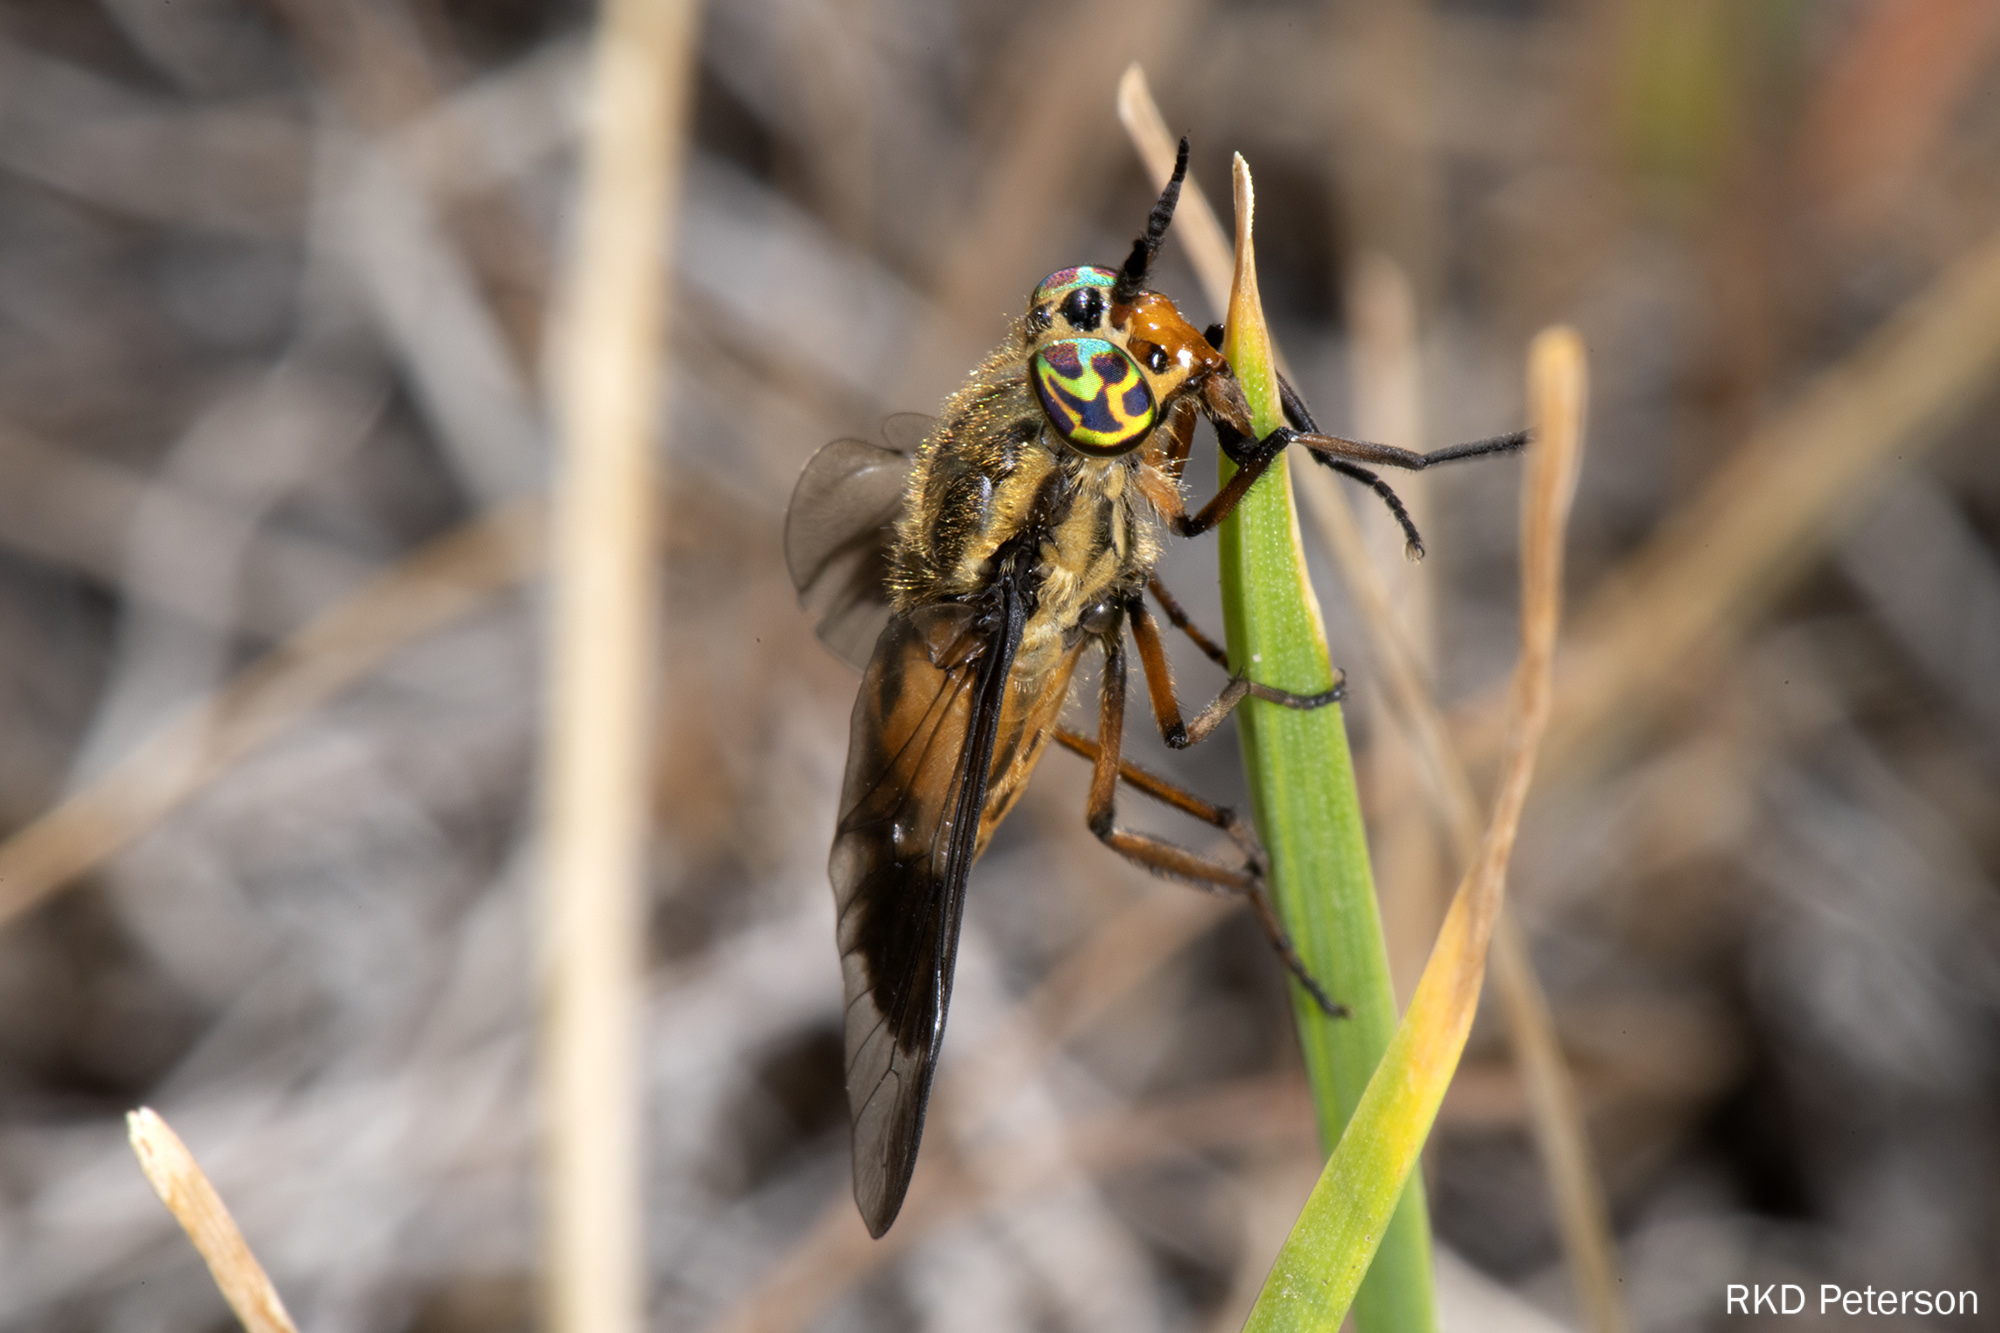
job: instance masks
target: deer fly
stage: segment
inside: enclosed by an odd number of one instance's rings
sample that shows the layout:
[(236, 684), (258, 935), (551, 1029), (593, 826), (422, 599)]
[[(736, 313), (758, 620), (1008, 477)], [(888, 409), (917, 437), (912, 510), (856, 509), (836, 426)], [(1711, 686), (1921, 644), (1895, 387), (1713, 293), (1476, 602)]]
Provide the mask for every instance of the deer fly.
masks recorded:
[[(1219, 348), (1220, 328), (1197, 332), (1168, 297), (1146, 288), (1147, 273), (1171, 221), (1188, 162), (1184, 139), (1171, 177), (1122, 267), (1067, 267), (1041, 281), (1005, 338), (931, 420), (892, 418), (890, 448), (844, 439), (820, 449), (799, 478), (786, 523), (786, 559), (803, 601), (821, 614), (821, 638), (865, 671), (853, 716), (837, 829), (829, 860), (845, 989), (845, 1048), (856, 1204), (874, 1237), (896, 1218), (913, 1172), (950, 996), (968, 872), (1053, 739), (1092, 761), (1087, 826), (1113, 850), (1156, 873), (1245, 898), (1283, 961), (1328, 1013), (1343, 1013), (1304, 967), (1270, 904), (1263, 849), (1234, 813), (1121, 761), (1128, 630), (1143, 671), (1156, 724), (1172, 748), (1198, 743), (1247, 695), (1297, 709), (1333, 703), (1342, 689), (1302, 695), (1234, 673), (1213, 703), (1184, 720), (1147, 595), (1225, 671), (1229, 662), (1152, 577), (1164, 529), (1189, 538), (1214, 528), (1285, 448), (1297, 443), (1315, 460), (1373, 488), (1402, 524), (1413, 557), (1422, 547), (1408, 513), (1371, 465), (1419, 469), (1441, 461), (1520, 448), (1523, 432), (1426, 453), (1323, 435), (1290, 385), (1283, 388), (1288, 425), (1256, 439), (1243, 392)], [(1119, 780), (1231, 835), (1244, 861), (1234, 865), (1118, 825), (1114, 797)], [(1200, 417), (1209, 417), (1237, 471), (1198, 512), (1184, 505), (1180, 476)], [(1074, 672), (1089, 650), (1104, 658), (1095, 741), (1057, 726)]]

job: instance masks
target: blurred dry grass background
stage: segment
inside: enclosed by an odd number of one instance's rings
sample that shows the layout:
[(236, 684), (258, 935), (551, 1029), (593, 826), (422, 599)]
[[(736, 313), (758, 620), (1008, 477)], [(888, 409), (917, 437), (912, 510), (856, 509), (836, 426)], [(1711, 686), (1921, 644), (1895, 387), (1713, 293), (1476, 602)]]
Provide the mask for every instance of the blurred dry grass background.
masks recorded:
[[(1395, 423), (1432, 446), (1517, 425), (1521, 344), (1546, 321), (1573, 321), (1591, 345), (1594, 411), (1569, 560), (1575, 625), (1553, 743), (1510, 882), (1603, 1163), (1636, 1328), (1719, 1326), (1728, 1281), (1973, 1288), (2000, 1310), (2000, 703), (2000, 282), (2000, 9), (1983, 0), (1451, 0), (1289, 5), (743, 0), (704, 13), (666, 374), (664, 631), (645, 1021), (651, 1307), (656, 1327), (1230, 1328), (1314, 1178), (1317, 1154), (1277, 970), (1248, 920), (1121, 865), (1082, 828), (1082, 767), (1054, 756), (975, 874), (940, 1098), (911, 1210), (881, 1249), (853, 1246), (826, 851), (855, 678), (816, 646), (783, 572), (777, 536), (793, 476), (818, 444), (938, 403), (1046, 270), (1121, 255), (1153, 193), (1111, 110), (1119, 73), (1137, 59), (1212, 192), (1239, 149), (1257, 170), (1264, 298), (1302, 385), (1331, 429), (1376, 430), (1384, 399), (1352, 337), (1383, 255), (1410, 277), (1424, 418)], [(309, 1331), (525, 1328), (536, 1306), (531, 832), (539, 687), (536, 499), (547, 469), (543, 328), (572, 212), (587, 5), (569, 0), (0, 0), (0, 822), (0, 1328), (131, 1332), (222, 1328), (222, 1301), (129, 1158), (121, 1115), (145, 1101), (174, 1121)], [(1498, 1025), (1479, 1025), (1428, 1161), (1449, 1321), (1464, 1329), (1574, 1326), (1546, 1189)], [(1432, 551), (1416, 593), (1434, 608), (1435, 683), (1477, 761), (1489, 695), (1512, 661), (1514, 470), (1506, 463), (1442, 472), (1411, 492)], [(1392, 742), (1358, 620), (1329, 570), (1320, 589), (1349, 679), (1393, 954), (1413, 977), (1444, 891), (1436, 818)], [(1171, 758), (1135, 725), (1134, 754), (1212, 795), (1241, 800), (1232, 742)], [(1212, 551), (1190, 542), (1162, 573), (1215, 626)], [(1157, 276), (1200, 320), (1214, 318), (1173, 239)], [(1188, 694), (1220, 683), (1186, 653)]]

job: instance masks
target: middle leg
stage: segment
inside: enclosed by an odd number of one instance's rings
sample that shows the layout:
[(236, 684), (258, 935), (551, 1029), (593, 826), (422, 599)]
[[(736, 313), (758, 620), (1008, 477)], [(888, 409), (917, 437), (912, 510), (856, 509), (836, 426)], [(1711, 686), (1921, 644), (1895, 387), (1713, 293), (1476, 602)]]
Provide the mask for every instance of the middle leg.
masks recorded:
[[(1223, 691), (1190, 722), (1183, 722), (1158, 628), (1141, 595), (1134, 595), (1126, 607), (1146, 678), (1156, 722), (1169, 747), (1181, 749), (1204, 740), (1246, 695), (1286, 707), (1303, 710), (1316, 709), (1338, 701), (1344, 696), (1344, 677), (1338, 676), (1330, 689), (1312, 694), (1299, 694), (1249, 680), (1246, 675), (1234, 675)], [(1215, 646), (1189, 624), (1182, 624), (1198, 642)], [(1163, 597), (1163, 606), (1170, 607), (1170, 614), (1180, 610), (1170, 597)], [(1152, 582), (1156, 596), (1164, 595), (1156, 580)]]
[(1148, 578), (1148, 589), (1160, 604), (1170, 623), (1189, 637), (1204, 654), (1226, 671), (1229, 665), (1225, 650), (1197, 626), (1155, 575)]
[[(1348, 1009), (1334, 1002), (1307, 969), (1277, 915), (1266, 888), (1259, 857), (1246, 867), (1232, 867), (1155, 836), (1119, 827), (1116, 821), (1115, 790), (1121, 774), (1122, 731), (1125, 707), (1125, 664), (1121, 636), (1103, 639), (1105, 660), (1100, 702), (1099, 731), (1087, 808), (1087, 822), (1093, 834), (1115, 851), (1152, 872), (1216, 892), (1243, 897), (1250, 904), (1269, 941), (1294, 976), (1328, 1016), (1345, 1017)], [(1189, 794), (1175, 792), (1179, 799), (1163, 797), (1178, 807), (1203, 806), (1218, 815), (1227, 813)], [(1169, 785), (1153, 780), (1161, 789)]]

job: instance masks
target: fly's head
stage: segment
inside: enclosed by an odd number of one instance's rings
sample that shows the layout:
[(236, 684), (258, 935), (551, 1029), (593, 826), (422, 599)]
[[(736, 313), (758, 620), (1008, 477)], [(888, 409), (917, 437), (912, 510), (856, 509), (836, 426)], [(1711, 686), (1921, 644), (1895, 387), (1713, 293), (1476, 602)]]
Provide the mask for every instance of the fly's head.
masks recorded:
[(1117, 457), (1141, 448), (1168, 410), (1180, 399), (1193, 393), (1208, 412), (1248, 430), (1248, 415), (1227, 360), (1184, 318), (1169, 298), (1144, 287), (1146, 273), (1168, 227), (1186, 170), (1187, 144), (1182, 140), (1175, 171), (1122, 269), (1087, 266), (1060, 270), (1046, 277), (1030, 297), (1024, 328), (1030, 384), (1056, 434), (1081, 453), (1098, 458)]
[(1118, 273), (1102, 267), (1079, 267), (1052, 273), (1034, 290), (1025, 324), (1031, 385), (1056, 434), (1080, 452), (1095, 457), (1116, 457), (1140, 448), (1173, 402), (1193, 392), (1210, 398), (1209, 385), (1217, 379), (1233, 382), (1227, 362), (1162, 294), (1142, 289), (1128, 301), (1116, 301)]

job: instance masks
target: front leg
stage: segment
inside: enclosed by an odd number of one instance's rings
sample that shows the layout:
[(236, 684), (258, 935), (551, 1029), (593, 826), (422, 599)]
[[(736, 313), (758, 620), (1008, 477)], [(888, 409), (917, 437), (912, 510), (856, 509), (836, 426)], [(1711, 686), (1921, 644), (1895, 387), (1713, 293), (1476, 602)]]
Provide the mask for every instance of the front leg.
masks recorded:
[(1388, 504), (1402, 526), (1413, 555), (1422, 553), (1421, 540), (1393, 490), (1362, 465), (1389, 466), (1417, 472), (1439, 463), (1522, 449), (1529, 440), (1529, 432), (1518, 431), (1421, 453), (1399, 447), (1332, 436), (1319, 431), (1300, 395), (1280, 376), (1281, 399), (1290, 425), (1277, 428), (1251, 443), (1249, 409), (1234, 378), (1215, 378), (1203, 387), (1204, 405), (1215, 426), (1222, 451), (1238, 465), (1238, 471), (1199, 512), (1190, 517), (1179, 511), (1168, 515), (1170, 526), (1180, 536), (1197, 536), (1218, 524), (1232, 512), (1245, 493), (1291, 443), (1301, 443), (1316, 461), (1370, 486)]
[(1506, 436), (1440, 451), (1434, 456), (1390, 446), (1359, 441), (1280, 426), (1253, 443), (1244, 443), (1245, 437), (1220, 419), (1215, 424), (1223, 450), (1239, 466), (1235, 474), (1198, 513), (1173, 524), (1178, 536), (1197, 536), (1227, 518), (1247, 491), (1294, 441), (1304, 446), (1317, 461), (1344, 471), (1362, 462), (1420, 471), (1435, 462), (1520, 447), (1526, 435)]
[(1188, 537), (1198, 536), (1214, 527), (1229, 515), (1247, 492), (1299, 433), (1282, 426), (1253, 444), (1243, 445), (1246, 437), (1218, 416), (1214, 423), (1222, 449), (1238, 465), (1237, 470), (1212, 499), (1195, 515), (1171, 515), (1168, 521), (1177, 535)]

